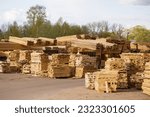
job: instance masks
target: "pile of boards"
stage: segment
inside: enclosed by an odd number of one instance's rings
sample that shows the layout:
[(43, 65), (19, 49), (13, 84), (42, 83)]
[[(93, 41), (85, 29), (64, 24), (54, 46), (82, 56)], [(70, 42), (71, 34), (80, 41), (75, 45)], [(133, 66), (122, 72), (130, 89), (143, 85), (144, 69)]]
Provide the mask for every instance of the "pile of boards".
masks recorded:
[(70, 55), (68, 54), (53, 54), (50, 59), (50, 61), (48, 65), (48, 77), (53, 78), (64, 78), (71, 77), (74, 73), (74, 67), (69, 66), (69, 61)]
[(74, 60), (75, 64), (74, 62), (76, 68), (75, 71), (75, 77), (78, 78), (83, 78), (86, 72), (93, 72), (97, 70), (96, 65), (96, 57), (93, 57), (86, 55), (77, 54), (75, 58), (75, 62)]
[(144, 77), (144, 78), (142, 86), (143, 93), (148, 94), (146, 95), (150, 95), (150, 62), (147, 62), (145, 66)]

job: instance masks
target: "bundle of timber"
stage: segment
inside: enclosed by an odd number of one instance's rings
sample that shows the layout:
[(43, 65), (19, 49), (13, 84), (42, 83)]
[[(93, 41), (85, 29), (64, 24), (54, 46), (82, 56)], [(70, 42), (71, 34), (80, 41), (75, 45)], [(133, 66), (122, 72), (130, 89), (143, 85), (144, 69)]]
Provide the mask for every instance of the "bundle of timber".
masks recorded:
[(26, 46), (33, 46), (34, 44), (34, 42), (32, 41), (30, 41), (26, 38), (22, 38), (10, 36), (9, 39), (9, 41), (15, 43)]
[(91, 57), (87, 55), (85, 55), (77, 54), (76, 57), (76, 63), (75, 61), (76, 66), (94, 66), (96, 69), (96, 57)]
[(146, 62), (145, 66), (144, 75), (145, 78), (150, 78), (150, 62)]
[(132, 75), (130, 78), (130, 82), (132, 87), (134, 87), (139, 90), (143, 89), (142, 88), (142, 86), (144, 75), (144, 73), (142, 72), (137, 72), (137, 73)]
[(95, 89), (95, 85), (96, 73), (94, 72), (92, 73), (89, 72), (85, 73), (85, 87), (89, 89), (94, 90)]
[(86, 72), (93, 72), (97, 70), (94, 66), (78, 66), (77, 68), (76, 66), (75, 73), (75, 77), (78, 78), (83, 78)]
[(96, 72), (95, 86), (95, 90), (98, 92), (102, 93), (103, 91), (103, 93), (106, 92), (107, 93), (116, 92), (117, 88), (117, 78), (116, 80), (117, 76), (117, 72), (111, 71), (109, 74), (107, 70), (103, 70), (99, 72)]
[(72, 73), (72, 67), (71, 67), (67, 65), (59, 65), (55, 66), (49, 65), (48, 68), (48, 77), (53, 78), (66, 78), (71, 77)]
[(68, 65), (69, 63), (70, 55), (68, 54), (52, 54), (51, 58), (52, 56), (50, 63), (52, 65)]
[(7, 73), (11, 70), (9, 70), (9, 66), (10, 64), (6, 62), (2, 61), (0, 61), (0, 73)]
[(144, 54), (140, 53), (124, 53), (120, 55), (122, 59), (124, 59), (126, 63), (130, 63), (131, 67), (132, 71), (133, 69), (132, 73), (135, 74), (136, 72), (140, 72), (144, 71), (145, 67), (145, 63)]
[(31, 59), (31, 51), (27, 50), (21, 50), (19, 56), (19, 61), (27, 60), (28, 63)]
[(106, 62), (105, 63), (105, 69), (112, 70), (116, 70), (125, 69), (125, 63), (123, 59), (119, 58), (108, 58)]
[(95, 35), (85, 34), (81, 34), (83, 35), (78, 35), (76, 36), (78, 40), (79, 39), (88, 40), (88, 39), (91, 40), (96, 40), (96, 36)]
[(31, 72), (31, 65), (29, 64), (25, 64), (24, 66), (23, 64), (22, 73), (25, 74), (30, 74)]
[(142, 84), (142, 88), (143, 92), (144, 93), (148, 95), (150, 95), (150, 78), (144, 78), (144, 80)]
[(40, 75), (42, 71), (43, 71), (47, 70), (48, 64), (48, 55), (44, 54), (45, 53), (32, 52), (31, 55), (31, 73), (36, 75)]

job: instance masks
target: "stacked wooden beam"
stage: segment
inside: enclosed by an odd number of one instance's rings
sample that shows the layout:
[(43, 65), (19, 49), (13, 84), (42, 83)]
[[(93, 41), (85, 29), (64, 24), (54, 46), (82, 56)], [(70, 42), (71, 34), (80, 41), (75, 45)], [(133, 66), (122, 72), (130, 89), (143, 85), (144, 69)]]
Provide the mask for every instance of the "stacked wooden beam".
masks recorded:
[(9, 41), (15, 43), (26, 46), (33, 46), (34, 44), (34, 42), (32, 41), (30, 41), (26, 38), (21, 38), (10, 36), (9, 39)]
[(69, 62), (69, 66), (75, 67), (76, 65), (76, 54), (70, 54)]
[(40, 75), (42, 71), (47, 70), (48, 64), (48, 56), (45, 54), (44, 53), (32, 52), (31, 55), (31, 73), (35, 75)]
[(47, 46), (55, 45), (54, 44), (55, 39), (48, 38), (42, 37), (37, 38), (40, 39), (42, 41), (42, 45)]
[(2, 61), (0, 61), (0, 73), (8, 73), (10, 71), (9, 68), (9, 63)]

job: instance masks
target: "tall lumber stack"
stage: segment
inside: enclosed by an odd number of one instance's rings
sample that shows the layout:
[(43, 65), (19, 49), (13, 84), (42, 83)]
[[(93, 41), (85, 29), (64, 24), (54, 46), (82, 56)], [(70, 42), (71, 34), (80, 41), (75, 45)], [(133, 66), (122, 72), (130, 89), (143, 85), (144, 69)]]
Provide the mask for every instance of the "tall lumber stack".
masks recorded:
[(142, 84), (142, 88), (143, 92), (144, 93), (148, 95), (150, 95), (150, 62), (146, 62), (145, 67), (144, 76), (144, 80)]
[(12, 51), (9, 53), (8, 60), (7, 60), (10, 64), (10, 72), (20, 72), (21, 68), (20, 64), (18, 63), (19, 59), (19, 51), (17, 50), (13, 50), (15, 51)]
[(43, 72), (41, 71), (47, 71), (48, 63), (48, 56), (45, 54), (44, 53), (32, 52), (31, 55), (31, 73), (35, 75), (39, 75)]
[(72, 75), (73, 70), (74, 72), (73, 67), (69, 66), (69, 61), (70, 55), (66, 54), (53, 54), (51, 57), (50, 64), (49, 62), (48, 69), (48, 77), (53, 78), (64, 78), (71, 77)]
[(77, 56), (76, 54), (75, 67), (76, 65), (75, 76), (77, 78), (83, 78), (86, 72), (93, 72), (97, 70), (96, 67), (96, 57), (91, 57), (87, 55), (83, 55), (79, 54)]
[(105, 63), (105, 70), (109, 71), (108, 72), (108, 73), (112, 71), (116, 72), (117, 74), (117, 78), (116, 76), (117, 82), (117, 88), (121, 88), (125, 89), (123, 88), (128, 88), (128, 79), (129, 81), (128, 75), (128, 71), (126, 69), (126, 65), (124, 60), (120, 58), (109, 58)]
[(96, 91), (101, 93), (101, 92), (105, 93), (104, 92), (108, 93), (115, 92), (117, 88), (117, 79), (116, 79), (118, 75), (118, 71), (114, 71), (113, 69), (113, 71), (109, 71), (109, 74), (108, 71), (104, 69), (105, 70), (102, 70), (98, 72), (96, 72), (95, 87), (95, 89)]

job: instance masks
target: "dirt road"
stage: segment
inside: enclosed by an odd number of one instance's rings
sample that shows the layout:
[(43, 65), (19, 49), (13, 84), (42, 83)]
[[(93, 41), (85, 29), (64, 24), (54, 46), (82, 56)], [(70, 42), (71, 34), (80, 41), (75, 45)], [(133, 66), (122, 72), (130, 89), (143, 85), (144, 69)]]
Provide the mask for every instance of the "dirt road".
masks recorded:
[(150, 96), (143, 94), (142, 91), (137, 90), (133, 89), (125, 90), (121, 90), (116, 93), (108, 94), (100, 94), (93, 90), (88, 90), (85, 88), (84, 87), (84, 79), (51, 79), (39, 77), (35, 77), (30, 75), (14, 74), (0, 74), (0, 99), (14, 100), (26, 99), (98, 99), (96, 100), (101, 99), (111, 99), (109, 100), (118, 99), (127, 99), (146, 100), (150, 100)]

